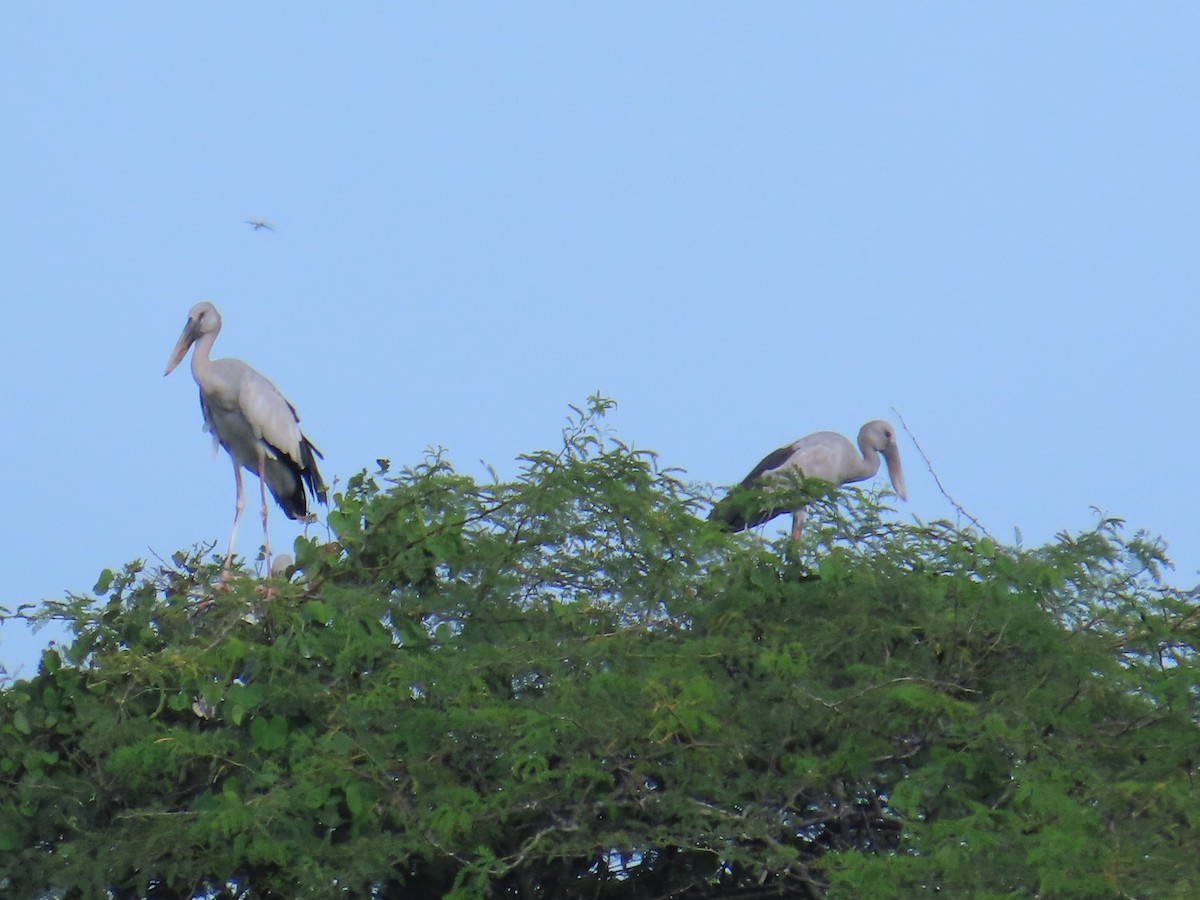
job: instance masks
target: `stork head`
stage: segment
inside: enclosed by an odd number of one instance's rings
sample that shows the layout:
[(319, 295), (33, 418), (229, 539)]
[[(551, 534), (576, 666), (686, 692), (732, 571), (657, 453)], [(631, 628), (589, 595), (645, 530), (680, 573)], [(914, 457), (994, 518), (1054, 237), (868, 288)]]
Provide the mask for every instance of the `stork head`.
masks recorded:
[(184, 357), (192, 345), (204, 335), (218, 332), (221, 327), (220, 314), (211, 302), (203, 301), (192, 306), (187, 321), (165, 369), (164, 376), (169, 375)]
[(906, 488), (894, 426), (884, 420), (874, 420), (863, 426), (858, 435), (859, 445), (865, 456), (868, 449), (874, 450), (882, 454), (886, 463), (890, 480), (898, 497), (903, 500), (907, 499)]

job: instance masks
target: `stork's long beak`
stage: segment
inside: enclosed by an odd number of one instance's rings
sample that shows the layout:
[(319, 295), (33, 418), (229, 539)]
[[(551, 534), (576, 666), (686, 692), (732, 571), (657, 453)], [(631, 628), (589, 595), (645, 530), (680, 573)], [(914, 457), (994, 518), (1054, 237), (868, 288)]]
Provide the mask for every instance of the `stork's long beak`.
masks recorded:
[(164, 377), (170, 374), (183, 358), (199, 336), (199, 319), (189, 318), (172, 353), (164, 372)]
[(890, 479), (897, 496), (902, 500), (907, 500), (906, 487), (898, 447), (893, 441), (882, 452), (885, 459)]

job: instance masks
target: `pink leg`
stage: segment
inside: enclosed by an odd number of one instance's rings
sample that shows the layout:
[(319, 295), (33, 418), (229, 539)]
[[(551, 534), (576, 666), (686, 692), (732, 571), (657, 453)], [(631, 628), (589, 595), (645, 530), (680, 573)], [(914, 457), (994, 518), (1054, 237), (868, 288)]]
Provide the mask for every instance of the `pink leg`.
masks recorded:
[(267, 490), (265, 480), (265, 455), (260, 452), (259, 459), (259, 470), (261, 501), (261, 515), (263, 530), (263, 545), (265, 558), (264, 565), (264, 571), (269, 575), (271, 568), (271, 553), (267, 526), (268, 520), (268, 511)]
[(241, 468), (235, 459), (233, 463), (236, 487), (236, 501), (235, 516), (230, 536), (229, 545), (222, 569), (221, 579), (224, 580), (228, 574), (233, 554), (241, 515), (245, 504), (241, 472)]

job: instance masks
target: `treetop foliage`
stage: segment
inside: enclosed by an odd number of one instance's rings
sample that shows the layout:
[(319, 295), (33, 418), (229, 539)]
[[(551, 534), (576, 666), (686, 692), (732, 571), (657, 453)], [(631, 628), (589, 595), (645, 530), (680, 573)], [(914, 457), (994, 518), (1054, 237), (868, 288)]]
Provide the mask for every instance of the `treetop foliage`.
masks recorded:
[(440, 452), (397, 472), (384, 460), (351, 478), (327, 517), (332, 540), (298, 539), (294, 580), (236, 577), (219, 589), (211, 546), (103, 573), (93, 592), (18, 614), (70, 624), (71, 643), (45, 651), (37, 676), (0, 689), (0, 887), (13, 897), (615, 897), (1193, 897), (1200, 886), (1200, 857), (1196, 856), (1200, 613), (1194, 599), (1161, 584), (1162, 548), (1111, 519), (1037, 549), (1015, 549), (945, 522), (896, 524), (874, 492), (818, 492), (803, 545), (725, 533), (705, 519), (709, 494), (603, 430), (608, 401), (596, 396), (568, 421), (561, 447), (523, 456), (518, 478), (481, 483), (456, 471)]

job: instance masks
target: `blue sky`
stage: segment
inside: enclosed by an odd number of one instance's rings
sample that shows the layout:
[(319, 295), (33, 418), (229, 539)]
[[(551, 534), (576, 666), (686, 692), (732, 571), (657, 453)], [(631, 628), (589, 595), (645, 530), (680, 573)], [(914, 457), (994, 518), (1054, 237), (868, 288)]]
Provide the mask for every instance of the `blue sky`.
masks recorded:
[[(517, 454), (555, 443), (568, 406), (598, 390), (621, 403), (611, 422), (620, 434), (701, 482), (732, 483), (774, 447), (818, 429), (854, 434), (864, 421), (901, 411), (949, 491), (1002, 540), (1019, 527), (1028, 546), (1095, 523), (1094, 506), (1168, 540), (1178, 586), (1200, 582), (1200, 532), (1194, 527), (1198, 288), (1200, 6), (1182, 3), (691, 3), (638, 4), (24, 4), (0, 12), (0, 100), (5, 132), (0, 202), (0, 288), (4, 296), (0, 460), (10, 506), (0, 526), (3, 607), (89, 590), (101, 568), (227, 536), (234, 500), (229, 462), (212, 458), (187, 366), (164, 380), (161, 373), (192, 303), (211, 298), (226, 320), (214, 354), (242, 357), (280, 385), (340, 480), (383, 456), (404, 465), (439, 444), (464, 472), (513, 474)], [(899, 511), (926, 519), (954, 516), (911, 443), (902, 439), (910, 499)], [(0, 629), (0, 663), (29, 676), (48, 634)], [(275, 512), (275, 548), (287, 546), (299, 530)], [(238, 549), (253, 554), (258, 528), (248, 515)], [(273, 221), (277, 231), (252, 231), (244, 219)]]

